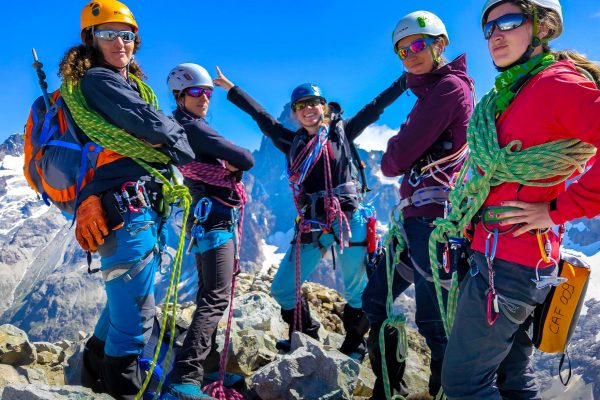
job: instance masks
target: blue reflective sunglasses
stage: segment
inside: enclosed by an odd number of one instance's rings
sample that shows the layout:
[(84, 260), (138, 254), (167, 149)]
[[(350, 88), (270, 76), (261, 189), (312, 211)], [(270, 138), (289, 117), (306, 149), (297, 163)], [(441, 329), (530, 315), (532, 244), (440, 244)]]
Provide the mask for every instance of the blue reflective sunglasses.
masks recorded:
[(488, 41), (491, 37), (496, 27), (501, 31), (508, 31), (513, 30), (523, 25), (529, 18), (524, 14), (506, 14), (494, 20), (488, 22), (484, 25), (483, 30), (484, 38)]
[(98, 30), (94, 32), (94, 36), (99, 39), (109, 41), (113, 41), (120, 37), (124, 43), (128, 43), (136, 39), (136, 35), (134, 32), (128, 31), (106, 30)]

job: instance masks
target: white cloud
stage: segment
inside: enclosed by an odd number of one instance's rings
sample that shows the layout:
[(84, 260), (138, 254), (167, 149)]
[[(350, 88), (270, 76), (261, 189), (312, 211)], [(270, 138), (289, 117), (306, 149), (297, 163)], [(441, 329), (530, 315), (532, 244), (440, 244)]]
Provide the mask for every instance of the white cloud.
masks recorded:
[(398, 129), (394, 129), (390, 128), (386, 125), (371, 125), (355, 140), (356, 144), (361, 148), (368, 151), (377, 150), (385, 151), (388, 139), (398, 132)]
[(600, 18), (600, 11), (592, 15), (592, 18)]

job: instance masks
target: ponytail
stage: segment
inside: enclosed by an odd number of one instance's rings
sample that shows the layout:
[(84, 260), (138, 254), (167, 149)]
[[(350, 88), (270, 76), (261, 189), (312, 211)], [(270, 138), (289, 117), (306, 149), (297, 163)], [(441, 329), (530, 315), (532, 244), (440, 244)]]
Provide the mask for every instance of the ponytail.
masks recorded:
[(600, 88), (600, 66), (596, 63), (590, 60), (583, 55), (574, 51), (566, 50), (561, 51), (553, 51), (552, 53), (557, 61), (568, 60), (574, 63), (576, 67), (593, 80), (596, 86)]

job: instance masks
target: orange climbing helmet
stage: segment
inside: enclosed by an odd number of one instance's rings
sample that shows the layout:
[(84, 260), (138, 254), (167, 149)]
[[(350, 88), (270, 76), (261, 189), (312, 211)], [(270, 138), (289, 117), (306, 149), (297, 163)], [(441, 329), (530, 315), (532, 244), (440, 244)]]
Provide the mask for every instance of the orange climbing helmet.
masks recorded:
[(80, 19), (81, 35), (83, 41), (84, 39), (84, 31), (88, 28), (101, 24), (111, 22), (119, 22), (127, 24), (133, 28), (133, 32), (137, 34), (138, 28), (137, 23), (130, 9), (124, 4), (115, 0), (92, 0), (84, 7), (81, 13)]

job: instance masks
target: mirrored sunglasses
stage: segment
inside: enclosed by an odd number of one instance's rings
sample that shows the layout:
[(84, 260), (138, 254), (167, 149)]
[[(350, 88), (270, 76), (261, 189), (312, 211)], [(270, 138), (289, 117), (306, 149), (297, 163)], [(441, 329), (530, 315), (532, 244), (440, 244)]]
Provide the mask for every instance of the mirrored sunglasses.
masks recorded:
[(409, 56), (409, 51), (414, 54), (420, 53), (437, 40), (433, 38), (420, 38), (415, 40), (405, 47), (401, 47), (397, 48), (396, 52), (401, 60), (405, 60)]
[(136, 39), (136, 35), (134, 32), (128, 31), (106, 30), (98, 30), (94, 32), (94, 36), (99, 39), (109, 41), (113, 41), (120, 37), (124, 43), (128, 43)]
[(190, 87), (186, 89), (185, 89), (184, 93), (189, 96), (191, 97), (198, 98), (202, 96), (203, 94), (206, 95), (207, 99), (210, 99), (212, 95), (213, 91), (213, 89), (197, 87)]
[(295, 111), (301, 110), (309, 106), (316, 107), (316, 106), (324, 104), (323, 100), (319, 98), (312, 98), (304, 100), (295, 102), (292, 106), (292, 110)]
[(494, 20), (488, 22), (484, 25), (483, 30), (484, 37), (487, 41), (491, 38), (496, 27), (501, 31), (509, 31), (517, 28), (524, 24), (529, 18), (524, 14), (506, 14)]

